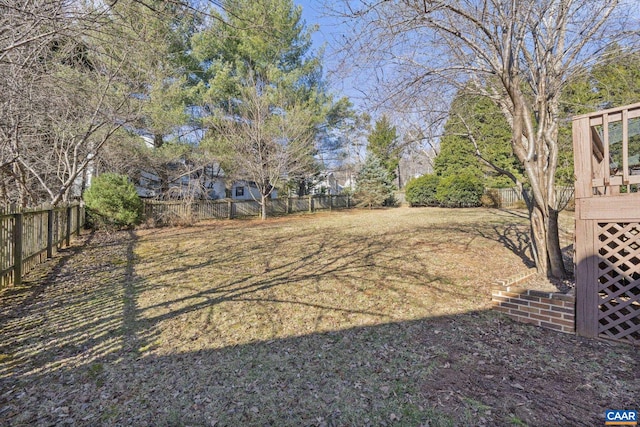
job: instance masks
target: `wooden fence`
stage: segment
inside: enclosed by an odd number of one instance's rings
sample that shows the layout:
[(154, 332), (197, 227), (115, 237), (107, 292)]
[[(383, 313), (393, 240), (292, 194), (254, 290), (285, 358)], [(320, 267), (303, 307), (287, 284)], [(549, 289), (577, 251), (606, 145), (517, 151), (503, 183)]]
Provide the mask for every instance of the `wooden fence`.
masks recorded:
[(53, 208), (42, 208), (26, 210), (12, 213), (0, 213), (0, 288), (21, 284), (23, 275), (47, 258), (52, 257), (55, 250), (70, 244), (70, 237), (74, 234), (78, 235), (85, 221), (85, 211), (83, 206), (79, 204), (69, 204), (69, 205)]
[[(501, 188), (499, 189), (488, 189), (486, 190), (494, 192), (499, 196), (501, 203), (501, 207), (507, 208), (516, 206), (520, 203), (524, 202), (523, 196), (517, 188)], [(557, 186), (555, 190), (557, 199), (560, 207), (565, 207), (573, 197), (574, 189), (570, 186)]]
[[(169, 224), (183, 221), (187, 222), (208, 219), (231, 219), (241, 217), (259, 216), (261, 211), (259, 202), (252, 200), (197, 200), (190, 203), (183, 201), (166, 201), (144, 200), (144, 214), (146, 218), (151, 220), (158, 224)], [(330, 210), (336, 208), (348, 208), (353, 207), (353, 200), (347, 195), (318, 195), (313, 196), (267, 199), (267, 211), (269, 215), (284, 215), (297, 212), (312, 212), (320, 210)]]

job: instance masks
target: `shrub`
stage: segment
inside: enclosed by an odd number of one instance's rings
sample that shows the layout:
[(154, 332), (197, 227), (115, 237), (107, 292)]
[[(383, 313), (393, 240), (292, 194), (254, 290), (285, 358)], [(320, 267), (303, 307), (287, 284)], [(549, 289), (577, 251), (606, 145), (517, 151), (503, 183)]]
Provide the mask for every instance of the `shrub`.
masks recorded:
[(512, 207), (512, 208), (517, 209), (528, 209), (527, 204), (525, 200), (520, 199), (516, 201), (516, 202)]
[(499, 192), (495, 189), (487, 189), (484, 193), (480, 199), (482, 206), (489, 208), (502, 208), (502, 200)]
[(384, 201), (383, 206), (388, 207), (397, 207), (400, 205), (400, 201), (399, 200), (395, 194), (392, 194)]
[(564, 209), (571, 212), (575, 212), (575, 199), (573, 198), (571, 198), (567, 203)]
[(405, 200), (412, 206), (435, 206), (439, 203), (436, 198), (436, 194), (440, 178), (434, 174), (429, 174), (413, 179), (407, 183), (405, 190)]
[(484, 190), (484, 186), (482, 179), (471, 173), (461, 173), (441, 178), (436, 193), (436, 198), (442, 207), (475, 207), (481, 205), (481, 199)]
[(90, 187), (84, 194), (84, 198), (89, 215), (95, 227), (129, 227), (138, 224), (142, 217), (142, 210), (143, 204), (133, 184), (129, 182), (127, 177), (112, 173), (105, 173), (94, 178)]

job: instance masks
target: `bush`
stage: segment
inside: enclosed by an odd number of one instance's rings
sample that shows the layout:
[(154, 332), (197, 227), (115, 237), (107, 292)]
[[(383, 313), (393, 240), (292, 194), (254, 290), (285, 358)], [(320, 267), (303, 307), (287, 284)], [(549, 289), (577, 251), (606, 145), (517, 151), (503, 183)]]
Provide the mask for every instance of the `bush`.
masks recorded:
[(383, 206), (388, 207), (397, 207), (401, 204), (400, 203), (398, 199), (395, 194), (391, 194), (383, 203)]
[(434, 174), (429, 174), (413, 179), (407, 183), (405, 190), (405, 200), (412, 206), (437, 206), (438, 202), (436, 198), (436, 194), (440, 178)]
[(567, 203), (564, 209), (571, 212), (575, 212), (575, 199), (573, 198), (571, 198)]
[(105, 173), (94, 178), (90, 187), (84, 194), (84, 198), (89, 215), (94, 225), (98, 227), (129, 227), (138, 224), (142, 217), (142, 211), (143, 205), (141, 200), (137, 193), (133, 184), (129, 182), (127, 177), (112, 173)]
[(511, 206), (511, 208), (516, 209), (529, 209), (525, 200), (517, 200), (513, 206)]
[(471, 173), (462, 173), (460, 174), (452, 175), (442, 178), (439, 183), (436, 194), (436, 198), (440, 205), (444, 207), (476, 207), (481, 205), (481, 199), (484, 189), (484, 184), (480, 178)]
[(485, 191), (480, 200), (483, 207), (492, 208), (502, 208), (502, 200), (499, 192), (495, 189), (489, 189)]

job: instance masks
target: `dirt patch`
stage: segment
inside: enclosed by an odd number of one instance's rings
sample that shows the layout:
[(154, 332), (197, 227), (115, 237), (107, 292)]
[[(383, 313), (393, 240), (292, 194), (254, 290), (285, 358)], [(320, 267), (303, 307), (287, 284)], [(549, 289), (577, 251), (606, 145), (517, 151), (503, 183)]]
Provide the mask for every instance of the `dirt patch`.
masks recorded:
[(357, 211), (268, 221), (212, 222), (192, 227), (87, 235), (85, 246), (77, 246), (30, 275), (23, 288), (5, 290), (0, 296), (0, 418), (9, 425), (201, 425), (205, 426), (480, 425), (602, 425), (605, 408), (634, 409), (640, 399), (639, 358), (636, 348), (558, 333), (516, 323), (488, 310), (490, 285), (504, 274), (528, 271), (526, 219), (508, 212), (483, 210), (400, 209), (384, 211)]

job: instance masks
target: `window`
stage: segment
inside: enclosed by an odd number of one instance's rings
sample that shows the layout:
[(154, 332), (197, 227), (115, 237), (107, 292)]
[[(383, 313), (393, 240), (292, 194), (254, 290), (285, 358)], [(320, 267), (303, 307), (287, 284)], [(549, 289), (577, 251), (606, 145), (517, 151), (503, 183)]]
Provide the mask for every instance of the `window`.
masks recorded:
[(236, 187), (235, 192), (235, 197), (244, 196), (244, 187)]

